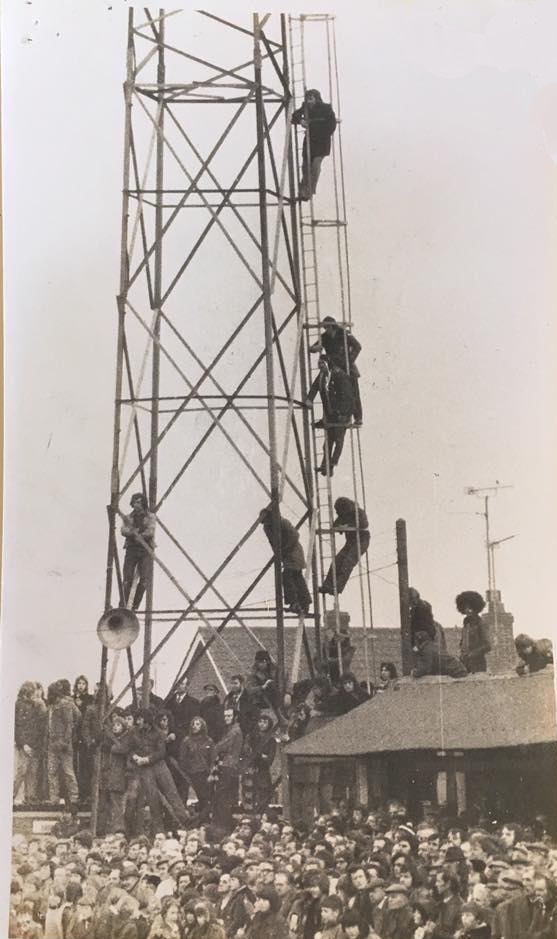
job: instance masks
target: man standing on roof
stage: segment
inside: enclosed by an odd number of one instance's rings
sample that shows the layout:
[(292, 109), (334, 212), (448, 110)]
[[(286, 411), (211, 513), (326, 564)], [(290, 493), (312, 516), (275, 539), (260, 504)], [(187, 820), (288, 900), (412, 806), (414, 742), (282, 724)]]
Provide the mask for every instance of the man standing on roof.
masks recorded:
[[(307, 615), (312, 601), (303, 573), (306, 563), (304, 552), (300, 542), (298, 530), (287, 520), (280, 516), (280, 547), (282, 566), (282, 577), (284, 601), (289, 611), (301, 615)], [(272, 517), (272, 507), (268, 506), (259, 513), (259, 521), (275, 554), (276, 548), (274, 540)]]
[(125, 555), (123, 567), (123, 579), (124, 601), (127, 605), (132, 585), (134, 576), (138, 572), (139, 579), (132, 604), (133, 611), (138, 609), (146, 589), (151, 567), (151, 557), (146, 546), (152, 549), (154, 545), (155, 517), (148, 510), (147, 499), (143, 493), (136, 493), (131, 498), (132, 511), (129, 515), (125, 516), (121, 531), (125, 538)]
[(354, 501), (344, 497), (339, 497), (334, 505), (337, 516), (333, 524), (334, 530), (345, 534), (345, 543), (336, 556), (319, 591), (320, 593), (334, 595), (336, 582), (336, 594), (341, 594), (345, 587), (353, 570), (358, 563), (361, 556), (367, 552), (370, 541), (369, 523), (366, 513)]
[(331, 139), (336, 127), (337, 122), (335, 114), (330, 104), (323, 102), (320, 92), (315, 89), (309, 89), (305, 92), (304, 104), (293, 113), (291, 122), (295, 125), (302, 125), (306, 131), (303, 146), (302, 178), (300, 182), (300, 198), (304, 201), (308, 201), (315, 193), (323, 159), (331, 153)]
[[(312, 353), (318, 352), (324, 355), (330, 368), (337, 366), (350, 376), (352, 387), (353, 405), (352, 410), (355, 426), (362, 426), (362, 408), (359, 387), (359, 381), (360, 373), (356, 365), (356, 360), (361, 351), (361, 344), (347, 329), (343, 324), (339, 323), (331, 316), (325, 316), (320, 325), (324, 330), (317, 341), (308, 349)], [(308, 401), (313, 401), (320, 388), (319, 375), (313, 383), (308, 395)]]

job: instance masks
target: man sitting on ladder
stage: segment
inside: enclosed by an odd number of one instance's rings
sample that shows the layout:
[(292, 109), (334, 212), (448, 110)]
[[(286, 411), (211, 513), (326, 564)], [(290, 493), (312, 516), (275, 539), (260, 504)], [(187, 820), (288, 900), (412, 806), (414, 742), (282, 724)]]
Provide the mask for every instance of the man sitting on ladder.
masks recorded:
[(300, 182), (300, 198), (304, 201), (309, 201), (310, 197), (315, 194), (317, 182), (320, 175), (322, 160), (331, 153), (331, 139), (337, 123), (335, 114), (330, 104), (323, 102), (320, 92), (315, 89), (310, 89), (305, 92), (304, 104), (292, 114), (292, 124), (301, 125), (306, 129), (303, 146), (302, 178)]
[(344, 497), (340, 497), (335, 501), (334, 506), (337, 516), (333, 524), (334, 531), (345, 532), (345, 544), (337, 554), (319, 591), (323, 594), (335, 595), (335, 574), (336, 576), (336, 591), (337, 595), (341, 594), (360, 558), (368, 549), (370, 541), (369, 523), (365, 512), (354, 501)]
[[(287, 520), (280, 516), (280, 543), (282, 567), (282, 576), (284, 599), (290, 611), (302, 615), (307, 615), (312, 600), (303, 573), (306, 564), (304, 552), (300, 543), (298, 530)], [(259, 521), (263, 528), (269, 542), (274, 552), (272, 516), (272, 509), (270, 505), (259, 513)]]

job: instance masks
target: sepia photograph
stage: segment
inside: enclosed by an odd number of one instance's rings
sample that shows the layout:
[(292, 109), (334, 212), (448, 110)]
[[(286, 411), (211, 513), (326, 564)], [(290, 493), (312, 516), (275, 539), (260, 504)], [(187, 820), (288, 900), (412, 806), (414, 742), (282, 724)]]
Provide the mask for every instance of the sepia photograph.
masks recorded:
[(4, 363), (4, 471), (1, 666), (5, 784), (2, 788), (0, 934), (12, 939), (557, 939), (557, 725), (553, 659), (557, 453), (557, 8), (552, 0), (376, 0), (298, 12), (219, 4), (209, 9), (143, 7), (124, 0), (14, 0), (2, 17), (2, 99)]

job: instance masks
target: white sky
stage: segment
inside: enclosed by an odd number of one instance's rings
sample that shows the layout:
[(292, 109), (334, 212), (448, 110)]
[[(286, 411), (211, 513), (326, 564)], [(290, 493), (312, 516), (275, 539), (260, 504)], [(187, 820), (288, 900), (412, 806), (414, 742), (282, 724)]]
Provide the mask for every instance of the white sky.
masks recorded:
[[(557, 72), (554, 44), (557, 11), (553, 2), (376, 0), (360, 10), (349, 6), (337, 19), (355, 331), (363, 344), (364, 447), (369, 512), (373, 526), (372, 567), (393, 562), (395, 518), (407, 518), (411, 579), (432, 602), (438, 618), (446, 627), (458, 622), (453, 600), (459, 590), (486, 588), (481, 503), (463, 493), (469, 485), (514, 484), (492, 501), (492, 537), (518, 536), (497, 553), (497, 582), (520, 630), (543, 636), (554, 629), (550, 592), (555, 558), (555, 387), (557, 214), (556, 210)], [(15, 686), (25, 677), (51, 679), (84, 671), (95, 680), (99, 649), (94, 630), (103, 602), (116, 328), (115, 296), (118, 284), (126, 2), (21, 1), (4, 14), (3, 57), (6, 349), (6, 460), (4, 594), (4, 666)], [(398, 624), (396, 569), (373, 578), (376, 624)], [(321, 75), (322, 62), (315, 62), (308, 75)], [(228, 484), (227, 467), (219, 467), (221, 483)], [(321, 188), (332, 178), (325, 164)], [(252, 553), (256, 568), (262, 541)]]
[[(463, 492), (470, 485), (514, 484), (493, 499), (493, 537), (517, 536), (497, 553), (497, 582), (520, 630), (539, 636), (554, 634), (555, 485), (556, 465), (555, 391), (557, 212), (556, 190), (557, 126), (557, 8), (553, 0), (435, 0), (373, 0), (360, 8), (345, 4), (337, 22), (343, 116), (343, 138), (349, 214), (355, 333), (363, 343), (364, 443), (369, 512), (373, 529), (372, 566), (393, 561), (395, 518), (407, 518), (412, 580), (430, 600), (445, 626), (457, 623), (453, 601), (458, 590), (486, 588), (481, 505)], [(103, 602), (110, 459), (118, 277), (126, 2), (15, 1), (3, 11), (3, 101), (6, 376), (6, 465), (2, 699), (7, 702), (23, 678), (51, 679), (84, 671), (96, 679), (99, 649), (94, 630)], [(399, 623), (394, 567), (374, 579), (375, 620), (380, 626)], [(331, 182), (325, 165), (321, 187)]]

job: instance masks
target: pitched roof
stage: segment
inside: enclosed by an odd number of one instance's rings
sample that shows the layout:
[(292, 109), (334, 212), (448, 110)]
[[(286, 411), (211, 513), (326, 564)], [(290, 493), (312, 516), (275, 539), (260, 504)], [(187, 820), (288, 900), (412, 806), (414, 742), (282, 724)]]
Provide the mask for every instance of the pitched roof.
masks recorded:
[(290, 744), (285, 750), (289, 756), (349, 756), (392, 751), (455, 749), (460, 750), (499, 748), (553, 742), (557, 741), (553, 668), (549, 667), (541, 672), (527, 676), (509, 675), (470, 675), (462, 679), (441, 678), (403, 679), (398, 690), (381, 694), (345, 715), (331, 721), (324, 727)]
[[(274, 626), (258, 626), (251, 629), (254, 639), (240, 626), (230, 624), (222, 633), (223, 642), (217, 639), (211, 644), (209, 652), (192, 667), (186, 662), (186, 673), (190, 680), (191, 694), (198, 694), (207, 682), (217, 682), (223, 690), (228, 685), (232, 674), (248, 672), (253, 662), (255, 653), (259, 647), (257, 639), (276, 662), (277, 653), (276, 630)], [(381, 627), (365, 631), (360, 627), (350, 627), (349, 634), (355, 649), (351, 669), (360, 681), (366, 679), (365, 652), (366, 633), (371, 680), (377, 679), (381, 660), (394, 662), (401, 674), (401, 649), (400, 630), (396, 628)], [(294, 658), (297, 626), (285, 625), (285, 654), (286, 668), (290, 672)], [(192, 663), (194, 649), (201, 646), (212, 634), (208, 627), (200, 627), (192, 641), (188, 658)], [(455, 628), (446, 628), (445, 633), (448, 651), (454, 655), (458, 654), (460, 630)], [(307, 677), (308, 673), (306, 658), (302, 651), (299, 679)], [(313, 655), (314, 630), (313, 627), (305, 629)]]

